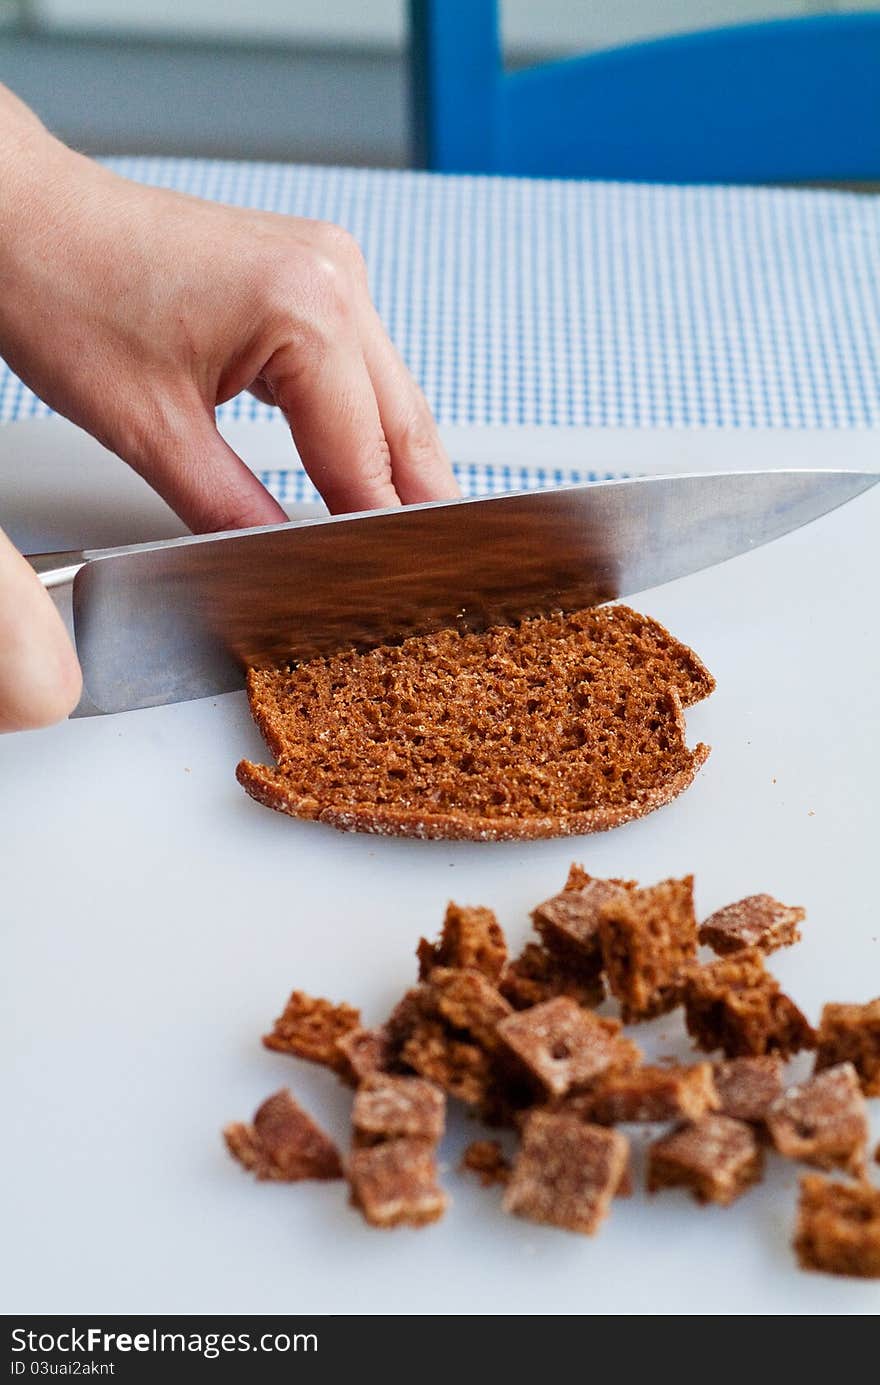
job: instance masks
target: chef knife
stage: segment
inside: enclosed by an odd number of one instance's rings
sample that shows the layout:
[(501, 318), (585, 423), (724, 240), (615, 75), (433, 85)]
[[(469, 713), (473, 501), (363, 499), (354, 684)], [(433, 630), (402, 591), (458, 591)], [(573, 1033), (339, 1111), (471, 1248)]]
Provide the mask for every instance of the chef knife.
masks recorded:
[(775, 470), (623, 479), (567, 488), (413, 506), (95, 551), (39, 555), (29, 560), (53, 596), (72, 630), (83, 673), (85, 694), (76, 715), (116, 712), (202, 697), (242, 687), (245, 667), (374, 644), (448, 626), (473, 629), (555, 609), (574, 609), (628, 595), (697, 572), (790, 532), (857, 496), (877, 482), (880, 474), (838, 470)]

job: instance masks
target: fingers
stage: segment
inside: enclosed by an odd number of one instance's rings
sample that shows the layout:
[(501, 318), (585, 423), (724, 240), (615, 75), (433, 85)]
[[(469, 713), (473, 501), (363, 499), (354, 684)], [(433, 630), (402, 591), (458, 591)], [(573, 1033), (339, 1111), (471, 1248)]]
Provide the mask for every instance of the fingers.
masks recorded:
[(336, 330), (304, 350), (287, 347), (275, 353), (261, 374), (287, 419), (305, 469), (323, 497), (332, 514), (397, 506), (401, 501), (392, 479), (392, 458), (383, 429), (374, 389), (356, 336), (336, 323)]
[[(303, 336), (292, 315), (290, 344), (265, 365), (251, 388), (262, 399), (266, 388), (285, 412), (304, 465), (332, 512), (381, 507), (458, 497), (460, 493), (426, 401), (388, 337), (370, 299), (366, 266), (356, 241), (342, 228), (324, 222), (310, 225), (313, 255), (308, 265), (313, 331)], [(293, 276), (285, 286), (293, 303), (299, 294)]]
[(0, 732), (38, 728), (60, 720), (71, 712), (79, 700), (82, 684), (78, 662), (63, 623), (51, 599), (28, 564), (0, 530)]
[(212, 416), (199, 399), (184, 411), (175, 426), (154, 431), (146, 443), (120, 453), (155, 489), (194, 532), (206, 533), (286, 522), (286, 513), (218, 432)]
[(362, 316), (361, 334), (365, 359), (375, 394), (381, 420), (391, 455), (392, 476), (396, 491), (404, 505), (460, 497), (460, 490), (427, 402), (386, 333), (374, 307), (368, 302)]

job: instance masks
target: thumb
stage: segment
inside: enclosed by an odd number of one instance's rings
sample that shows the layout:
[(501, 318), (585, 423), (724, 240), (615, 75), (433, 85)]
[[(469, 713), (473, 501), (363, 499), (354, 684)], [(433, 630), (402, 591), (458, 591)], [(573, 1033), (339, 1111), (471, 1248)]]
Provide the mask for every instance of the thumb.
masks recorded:
[(145, 455), (133, 458), (120, 453), (152, 486), (194, 532), (210, 532), (286, 522), (286, 513), (218, 432), (213, 417), (198, 407), (183, 415), (177, 427), (152, 444)]
[(0, 732), (31, 729), (63, 719), (77, 704), (81, 690), (81, 677), (76, 657), (61, 619), (51, 599), (30, 566), (0, 530), (0, 704)]

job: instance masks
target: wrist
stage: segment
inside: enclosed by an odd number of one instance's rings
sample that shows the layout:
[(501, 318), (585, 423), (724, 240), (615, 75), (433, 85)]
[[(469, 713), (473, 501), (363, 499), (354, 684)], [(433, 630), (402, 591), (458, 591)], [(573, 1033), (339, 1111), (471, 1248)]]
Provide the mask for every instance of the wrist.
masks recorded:
[[(12, 215), (39, 168), (48, 159), (54, 161), (59, 151), (65, 148), (46, 128), (36, 115), (6, 88), (0, 87), (0, 215), (5, 220)], [(4, 243), (6, 238), (4, 225)]]
[(0, 354), (6, 347), (6, 334), (14, 329), (22, 308), (28, 318), (39, 286), (57, 273), (60, 253), (72, 226), (77, 223), (84, 203), (106, 172), (98, 165), (67, 147), (49, 132), (29, 110), (12, 98), (19, 110), (11, 109), (5, 99), (0, 110), (0, 274), (4, 287), (0, 300)]

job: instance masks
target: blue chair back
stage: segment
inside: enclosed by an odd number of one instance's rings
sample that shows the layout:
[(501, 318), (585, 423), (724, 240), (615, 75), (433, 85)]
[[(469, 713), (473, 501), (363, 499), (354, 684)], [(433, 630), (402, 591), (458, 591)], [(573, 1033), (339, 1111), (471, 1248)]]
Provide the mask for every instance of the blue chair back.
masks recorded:
[(880, 10), (745, 24), (642, 42), (511, 72), (504, 71), (500, 45), (497, 0), (410, 0), (413, 115), (417, 165), (438, 171), (687, 182), (877, 181), (880, 177)]

